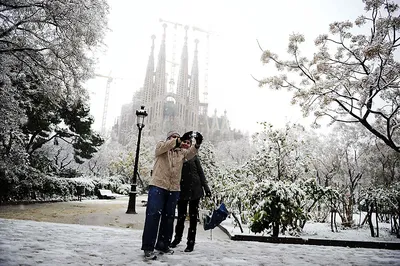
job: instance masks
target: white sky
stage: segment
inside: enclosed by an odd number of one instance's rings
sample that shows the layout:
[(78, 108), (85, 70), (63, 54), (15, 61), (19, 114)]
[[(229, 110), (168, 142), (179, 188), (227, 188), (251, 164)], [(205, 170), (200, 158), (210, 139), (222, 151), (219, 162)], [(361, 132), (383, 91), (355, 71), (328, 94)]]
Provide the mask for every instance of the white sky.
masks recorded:
[[(155, 54), (157, 58), (161, 37), (162, 25), (159, 18), (208, 30), (219, 34), (210, 36), (210, 52), (208, 92), (209, 115), (217, 108), (219, 116), (226, 110), (231, 123), (231, 127), (252, 133), (258, 129), (257, 122), (268, 121), (280, 127), (287, 122), (304, 122), (298, 107), (290, 105), (290, 97), (288, 93), (272, 91), (266, 88), (260, 88), (250, 75), (260, 78), (275, 74), (273, 66), (263, 66), (260, 60), (261, 53), (256, 40), (260, 42), (263, 49), (268, 49), (285, 58), (289, 34), (294, 33), (304, 33), (306, 40), (303, 50), (307, 56), (315, 52), (313, 41), (319, 34), (328, 33), (328, 26), (332, 21), (353, 20), (363, 13), (363, 4), (361, 0), (309, 0), (301, 1), (291, 0), (269, 1), (262, 0), (236, 1), (225, 0), (215, 1), (171, 0), (167, 1), (159, 0), (138, 1), (122, 0), (109, 0), (110, 7), (109, 26), (112, 31), (107, 36), (105, 42), (108, 47), (104, 53), (100, 54), (96, 72), (107, 75), (112, 71), (112, 76), (126, 78), (114, 82), (111, 89), (107, 120), (107, 127), (111, 126), (120, 112), (121, 105), (130, 102), (134, 91), (138, 90), (143, 84), (151, 44), (150, 35), (156, 34)], [(97, 77), (85, 85), (92, 93), (92, 113), (96, 120), (93, 128), (99, 130), (101, 126), (106, 79)], [(193, 56), (193, 38), (199, 38), (200, 86), (204, 84), (204, 69), (206, 45), (204, 35), (189, 31), (189, 61)], [(169, 24), (167, 30), (167, 60), (171, 60), (173, 41), (173, 26)], [(182, 38), (177, 36), (176, 60), (179, 62)], [(169, 66), (166, 71), (171, 72)]]
[[(212, 240), (208, 231), (204, 231), (199, 224), (195, 248), (193, 252), (189, 253), (182, 252), (185, 247), (184, 243), (175, 248), (175, 253), (171, 255), (162, 255), (154, 261), (144, 261), (143, 252), (140, 248), (142, 231), (129, 229), (94, 226), (77, 225), (17, 220), (0, 219), (0, 264), (9, 266), (18, 265), (105, 265), (188, 265), (192, 266), (201, 265), (286, 265), (364, 265), (400, 265), (400, 251), (396, 250), (374, 249), (303, 245), (276, 244), (242, 241), (231, 241), (226, 237), (218, 237), (214, 232)], [(329, 227), (326, 223), (324, 228), (315, 226), (313, 238), (318, 238), (319, 230), (329, 231)], [(367, 240), (366, 234), (358, 234), (357, 240)], [(144, 217), (132, 215), (132, 220), (136, 217)]]

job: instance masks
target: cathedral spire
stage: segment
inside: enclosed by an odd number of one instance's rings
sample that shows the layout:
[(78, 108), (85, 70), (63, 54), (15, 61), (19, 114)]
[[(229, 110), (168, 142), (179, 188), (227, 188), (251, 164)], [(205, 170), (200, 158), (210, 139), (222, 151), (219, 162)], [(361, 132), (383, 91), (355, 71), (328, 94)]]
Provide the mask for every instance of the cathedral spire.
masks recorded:
[(212, 120), (211, 131), (214, 132), (218, 131), (220, 130), (218, 118), (217, 113), (217, 109), (215, 109), (214, 112), (214, 117), (213, 115)]
[(194, 57), (192, 66), (190, 82), (189, 91), (189, 102), (192, 103), (198, 104), (199, 100), (199, 78), (198, 59), (198, 49), (197, 49), (199, 41), (197, 38), (195, 41), (195, 46)]
[(186, 98), (187, 94), (188, 86), (188, 81), (189, 77), (188, 72), (188, 47), (187, 42), (188, 38), (187, 34), (188, 30), (188, 26), (185, 26), (185, 32), (184, 43), (181, 56), (180, 67), (178, 79), (177, 84), (177, 96), (179, 97)]
[(165, 72), (166, 66), (166, 30), (167, 24), (163, 23), (164, 30), (163, 37), (159, 52), (155, 81), (155, 95), (156, 97), (162, 95), (164, 95), (166, 91), (166, 70)]
[(186, 130), (188, 125), (186, 124), (187, 110), (187, 97), (189, 80), (188, 67), (188, 47), (187, 43), (188, 37), (188, 31), (189, 27), (185, 25), (185, 33), (184, 42), (181, 55), (180, 65), (178, 78), (177, 83), (177, 90), (176, 94), (177, 98), (177, 115), (180, 122), (179, 130)]
[(227, 112), (225, 109), (224, 114), (222, 118), (220, 130), (225, 133), (228, 132), (229, 132), (230, 128), (229, 123), (229, 121), (227, 117)]
[(153, 90), (154, 95), (153, 98), (151, 109), (149, 113), (150, 114), (149, 121), (151, 121), (152, 125), (150, 125), (149, 129), (154, 131), (155, 130), (157, 134), (161, 134), (163, 129), (157, 126), (162, 123), (164, 114), (164, 98), (167, 90), (166, 73), (166, 30), (167, 24), (163, 24), (164, 31), (159, 53), (158, 58), (157, 66), (156, 70), (155, 75)]
[(144, 84), (143, 89), (143, 96), (142, 103), (146, 106), (151, 102), (153, 98), (153, 94), (154, 76), (154, 41), (156, 37), (157, 36), (153, 35), (151, 36), (152, 42), (151, 51), (149, 56)]
[(187, 121), (188, 126), (195, 129), (198, 127), (199, 117), (199, 81), (198, 58), (198, 52), (197, 47), (199, 42), (196, 38), (195, 43), (195, 48), (193, 61), (190, 79), (189, 89), (188, 102), (188, 108), (189, 106)]

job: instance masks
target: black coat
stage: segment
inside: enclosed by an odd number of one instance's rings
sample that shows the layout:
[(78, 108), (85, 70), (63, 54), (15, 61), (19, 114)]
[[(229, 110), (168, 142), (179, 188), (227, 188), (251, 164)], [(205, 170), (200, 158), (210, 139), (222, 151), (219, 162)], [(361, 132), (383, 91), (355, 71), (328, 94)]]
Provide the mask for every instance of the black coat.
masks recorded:
[(180, 185), (181, 189), (180, 196), (180, 200), (195, 200), (200, 198), (204, 196), (204, 193), (209, 193), (210, 191), (209, 187), (199, 160), (197, 156), (183, 163), (181, 182)]

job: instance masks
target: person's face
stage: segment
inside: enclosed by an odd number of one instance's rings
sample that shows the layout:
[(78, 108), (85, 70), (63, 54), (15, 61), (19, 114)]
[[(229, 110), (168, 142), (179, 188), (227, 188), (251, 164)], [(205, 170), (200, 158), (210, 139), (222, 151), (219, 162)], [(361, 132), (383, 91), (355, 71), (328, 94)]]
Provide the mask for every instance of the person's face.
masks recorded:
[(181, 148), (186, 149), (188, 149), (191, 145), (190, 140), (186, 140), (185, 142), (184, 140), (181, 144)]

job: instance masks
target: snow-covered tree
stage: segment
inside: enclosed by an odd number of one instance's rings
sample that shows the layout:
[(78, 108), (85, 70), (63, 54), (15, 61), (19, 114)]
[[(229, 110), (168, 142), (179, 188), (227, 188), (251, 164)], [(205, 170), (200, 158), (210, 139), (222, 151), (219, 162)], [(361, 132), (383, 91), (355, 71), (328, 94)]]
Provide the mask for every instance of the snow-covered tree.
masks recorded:
[[(263, 51), (261, 61), (266, 64), (271, 62), (275, 63), (278, 71), (284, 72), (284, 74), (263, 79), (259, 82), (259, 86), (268, 86), (273, 89), (287, 89), (293, 91), (292, 103), (299, 104), (306, 116), (313, 112), (317, 119), (321, 117), (328, 117), (332, 122), (359, 123), (395, 151), (400, 152), (400, 96), (399, 92), (400, 76), (400, 64), (395, 57), (395, 52), (400, 44), (399, 34), (400, 30), (399, 5), (396, 1), (384, 0), (364, 0), (366, 13), (357, 18), (354, 23), (348, 21), (331, 23), (329, 29), (331, 35), (325, 34), (321, 35), (314, 41), (318, 49), (311, 60), (300, 54), (300, 45), (306, 40), (302, 34), (292, 34), (289, 39), (288, 52), (292, 58), (288, 60), (282, 60), (275, 54), (267, 50)], [(361, 34), (356, 30), (352, 33), (353, 26), (359, 27), (370, 34)]]
[[(124, 146), (114, 142), (109, 144), (112, 145), (119, 146), (118, 152), (110, 159), (109, 164), (109, 172), (112, 174), (116, 174), (124, 176), (128, 183), (132, 182), (135, 161), (137, 140), (137, 135), (133, 134), (128, 137), (128, 144)], [(138, 185), (143, 189), (147, 188), (147, 186), (150, 180), (152, 170), (154, 165), (155, 153), (154, 153), (157, 141), (153, 137), (149, 136), (142, 136), (140, 148), (139, 158), (138, 165), (138, 172), (139, 176), (137, 178)]]
[(25, 148), (26, 152), (31, 156), (46, 143), (52, 141), (56, 146), (60, 140), (69, 143), (73, 148), (74, 159), (78, 163), (83, 163), (83, 159), (90, 159), (97, 149), (103, 142), (103, 140), (98, 133), (94, 132), (91, 128), (94, 121), (93, 117), (89, 113), (88, 105), (79, 100), (75, 102), (70, 102), (55, 98), (50, 98), (34, 88), (29, 88), (21, 88), (21, 92), (22, 96), (20, 105), (26, 110), (27, 121), (22, 126), (22, 132), (26, 135)]
[(257, 152), (255, 156), (248, 161), (245, 167), (249, 169), (260, 181), (266, 178), (276, 180), (285, 180), (294, 181), (300, 179), (307, 179), (312, 175), (310, 158), (306, 151), (303, 147), (305, 143), (302, 138), (302, 134), (304, 134), (304, 128), (297, 125), (286, 125), (284, 129), (274, 129), (272, 125), (267, 123), (262, 123), (263, 127), (263, 131), (257, 134), (252, 138)]
[(395, 151), (391, 149), (381, 141), (375, 137), (373, 137), (367, 150), (368, 154), (368, 162), (363, 166), (365, 170), (365, 175), (368, 177), (369, 183), (365, 185), (369, 185), (371, 183), (377, 186), (383, 185), (384, 187), (388, 187), (392, 184), (400, 181), (400, 154)]
[[(45, 139), (44, 135), (49, 135), (61, 121), (70, 126), (69, 130), (81, 136), (77, 138), (74, 144), (79, 146), (76, 151), (77, 160), (81, 157), (85, 158), (90, 149), (88, 141), (96, 143), (96, 139), (85, 139), (81, 132), (75, 132), (83, 125), (92, 123), (91, 119), (86, 112), (86, 105), (87, 97), (82, 87), (82, 83), (92, 75), (93, 58), (91, 59), (89, 51), (94, 48), (99, 46), (104, 35), (107, 23), (106, 16), (108, 9), (107, 3), (102, 0), (77, 2), (26, 0), (28, 1), (9, 0), (0, 2), (0, 54), (1, 70), (0, 81), (2, 109), (0, 113), (8, 115), (6, 130), (1, 132), (0, 139), (9, 145), (27, 137), (25, 148), (29, 155), (44, 143), (39, 138)], [(18, 114), (22, 114), (22, 121)]]
[(221, 141), (215, 144), (215, 156), (217, 161), (226, 168), (234, 168), (239, 165), (243, 165), (253, 154), (255, 150), (254, 146), (253, 146), (248, 138), (245, 137), (237, 140)]
[(126, 153), (126, 147), (115, 141), (109, 138), (99, 149), (99, 151), (90, 159), (86, 161), (82, 164), (76, 166), (77, 170), (87, 175), (104, 177), (115, 174), (121, 174), (113, 168), (113, 162), (120, 160), (121, 156)]
[(318, 184), (325, 187), (331, 186), (334, 182), (332, 180), (336, 179), (339, 174), (340, 170), (341, 156), (338, 152), (336, 142), (331, 140), (330, 135), (326, 136), (320, 136), (313, 139), (312, 152), (312, 165), (316, 172), (316, 179)]
[[(91, 157), (102, 142), (101, 138), (90, 128), (93, 120), (87, 107), (88, 96), (82, 85), (93, 73), (93, 67), (95, 50), (100, 46), (107, 27), (108, 6), (106, 0), (63, 1), (23, 0), (2, 0), (0, 4), (0, 149), (1, 160), (0, 167), (0, 179), (10, 186), (33, 176), (29, 176), (32, 167), (38, 166), (34, 161), (44, 155), (39, 150), (52, 139), (55, 143), (61, 138), (70, 143), (74, 149), (75, 160), (80, 162)], [(39, 160), (41, 164), (47, 160)]]
[(198, 156), (206, 178), (209, 186), (212, 193), (212, 199), (205, 199), (201, 202), (202, 208), (209, 209), (211, 210), (217, 202), (220, 202), (223, 197), (222, 191), (225, 183), (221, 177), (221, 173), (223, 170), (220, 163), (216, 160), (215, 149), (214, 145), (208, 141), (204, 141), (200, 148), (198, 152)]
[(20, 0), (3, 0), (0, 4), (0, 55), (3, 67), (1, 83), (6, 86), (12, 86), (15, 81), (22, 77), (31, 77), (33, 81), (41, 81), (46, 87), (47, 93), (68, 95), (72, 100), (82, 89), (81, 82), (86, 80), (93, 72), (92, 66), (93, 62), (91, 51), (100, 44), (107, 28), (107, 20), (108, 6), (106, 1), (102, 0), (68, 1)]
[[(306, 148), (308, 141), (302, 136), (305, 132), (303, 127), (295, 125), (288, 125), (282, 129), (276, 129), (267, 123), (263, 123), (264, 127), (263, 131), (255, 135), (253, 140), (255, 149), (253, 156), (244, 165), (238, 165), (234, 168), (222, 169), (213, 181), (213, 187), (220, 199), (225, 203), (238, 224), (250, 224), (253, 232), (268, 232), (276, 236), (280, 232), (296, 232), (304, 225), (307, 218), (305, 210), (309, 212), (320, 198), (307, 195), (300, 185), (313, 175), (309, 152)], [(268, 212), (267, 217), (262, 212)], [(285, 196), (289, 195), (290, 199)]]

